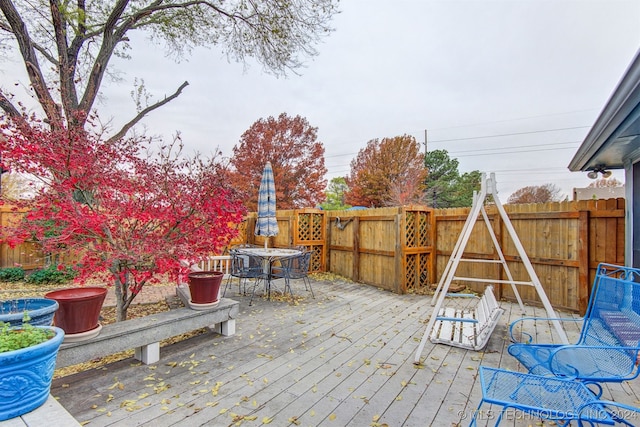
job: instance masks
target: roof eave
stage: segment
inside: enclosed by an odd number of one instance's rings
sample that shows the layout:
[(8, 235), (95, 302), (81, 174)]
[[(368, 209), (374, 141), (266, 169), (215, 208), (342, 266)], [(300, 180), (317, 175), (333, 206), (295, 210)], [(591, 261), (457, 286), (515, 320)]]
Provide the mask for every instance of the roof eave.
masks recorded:
[(591, 129), (571, 161), (568, 167), (570, 171), (583, 171), (591, 169), (596, 165), (589, 163), (604, 146), (612, 142), (621, 131), (620, 126), (640, 103), (640, 49), (638, 49), (631, 63)]

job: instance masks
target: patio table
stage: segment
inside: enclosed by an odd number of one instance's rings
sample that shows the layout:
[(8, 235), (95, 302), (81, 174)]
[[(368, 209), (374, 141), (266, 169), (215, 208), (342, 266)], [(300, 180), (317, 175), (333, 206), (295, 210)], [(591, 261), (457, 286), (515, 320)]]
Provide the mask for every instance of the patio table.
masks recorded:
[(263, 270), (266, 280), (266, 287), (268, 299), (270, 299), (271, 284), (272, 276), (272, 265), (281, 258), (291, 256), (298, 255), (302, 253), (301, 251), (296, 249), (276, 248), (252, 247), (245, 248), (238, 248), (236, 253), (250, 255), (260, 257), (263, 261)]

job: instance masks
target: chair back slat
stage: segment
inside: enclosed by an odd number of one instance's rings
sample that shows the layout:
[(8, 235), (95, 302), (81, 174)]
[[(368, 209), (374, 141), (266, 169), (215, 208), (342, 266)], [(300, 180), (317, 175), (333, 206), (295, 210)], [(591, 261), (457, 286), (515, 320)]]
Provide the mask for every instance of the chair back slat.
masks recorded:
[(602, 264), (599, 268), (597, 279), (594, 285), (580, 340), (580, 344), (591, 345), (600, 345), (634, 347), (640, 346), (640, 316), (637, 311), (640, 306), (640, 284), (637, 270), (624, 267)]
[(263, 274), (262, 258), (250, 254), (240, 253), (234, 249), (230, 250), (231, 262), (231, 269), (230, 274), (235, 277), (250, 278), (254, 278)]
[[(582, 328), (577, 344), (525, 343), (517, 341), (510, 345), (508, 351), (513, 356), (533, 374), (544, 375), (553, 375), (576, 379), (596, 385), (600, 382), (620, 382), (636, 378), (640, 372), (637, 367), (637, 362), (640, 358), (640, 269), (603, 263), (598, 266), (587, 310), (582, 322)], [(535, 318), (515, 320), (509, 328), (512, 339), (514, 326), (526, 320), (535, 320)]]

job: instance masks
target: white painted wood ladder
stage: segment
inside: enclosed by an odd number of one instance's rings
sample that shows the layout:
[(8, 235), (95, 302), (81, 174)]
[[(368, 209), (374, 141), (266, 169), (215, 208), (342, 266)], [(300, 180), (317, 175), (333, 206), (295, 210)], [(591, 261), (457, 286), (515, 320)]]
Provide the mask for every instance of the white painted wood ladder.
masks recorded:
[[(492, 289), (487, 288), (484, 295), (474, 309), (454, 314), (443, 305), (452, 281), (466, 281), (490, 284), (510, 284), (521, 310), (525, 310), (516, 285), (534, 286), (549, 318), (557, 318), (553, 309), (511, 222), (498, 197), (494, 172), (487, 178), (483, 172), (480, 193), (474, 193), (474, 197), (472, 207), (433, 296), (431, 305), (435, 305), (423, 336), (414, 358), (414, 363), (419, 364), (421, 355), (428, 339), (437, 342), (480, 351), (486, 344), (502, 313), (497, 303), (491, 303), (491, 296), (495, 300)], [(490, 194), (505, 227), (529, 276), (530, 281), (515, 281), (505, 259), (493, 228), (483, 205)], [(474, 227), (481, 214), (490, 235), (499, 259), (495, 260), (481, 259), (462, 259), (464, 251)], [(455, 275), (460, 262), (497, 263), (502, 265), (507, 280), (501, 280), (486, 278), (462, 277)], [(555, 320), (554, 326), (560, 338), (564, 343), (568, 343), (567, 337), (559, 322)], [(465, 338), (460, 337), (461, 333)]]

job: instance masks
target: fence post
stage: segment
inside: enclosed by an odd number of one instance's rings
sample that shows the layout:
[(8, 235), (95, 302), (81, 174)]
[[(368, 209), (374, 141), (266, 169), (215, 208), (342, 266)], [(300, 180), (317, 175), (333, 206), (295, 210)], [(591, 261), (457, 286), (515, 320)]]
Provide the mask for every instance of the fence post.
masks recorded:
[[(503, 231), (504, 223), (501, 217), (498, 212), (494, 209), (492, 214), (494, 225), (493, 229), (500, 248), (505, 248), (505, 244), (504, 237), (505, 233)], [(494, 270), (497, 270), (499, 279), (502, 280), (509, 279), (505, 277), (505, 272), (504, 268), (500, 268), (499, 264), (495, 264)], [(499, 300), (503, 298), (504, 292), (504, 284), (499, 284), (498, 291), (496, 296)], [(497, 249), (495, 246), (493, 249), (493, 258), (498, 260), (498, 254)]]
[(578, 306), (580, 314), (583, 315), (586, 313), (590, 292), (589, 285), (590, 268), (589, 263), (589, 239), (590, 217), (590, 212), (587, 210), (580, 210), (578, 220), (578, 238), (579, 242), (578, 253)]
[(359, 237), (360, 225), (360, 220), (359, 216), (354, 216), (353, 227), (353, 272), (352, 276), (354, 281), (358, 282), (360, 280), (359, 273), (360, 256)]
[(326, 213), (324, 213), (325, 223), (324, 221), (325, 227), (325, 239), (323, 247), (324, 247), (325, 265), (325, 272), (331, 272), (331, 256), (330, 247), (332, 240), (331, 221), (332, 220), (328, 218)]
[(437, 227), (436, 210), (433, 208), (429, 214), (430, 231), (429, 229), (429, 238), (428, 240), (431, 244), (431, 250), (429, 254), (428, 269), (428, 279), (427, 288), (429, 288), (431, 284), (436, 283), (437, 273)]
[(394, 260), (396, 277), (395, 280), (395, 292), (399, 294), (405, 294), (407, 285), (406, 280), (406, 275), (404, 259), (406, 255), (405, 250), (406, 246), (405, 242), (406, 236), (406, 225), (403, 219), (406, 212), (404, 208), (400, 208), (398, 213), (395, 216), (394, 223), (395, 227), (395, 255)]
[(288, 246), (297, 245), (300, 238), (299, 233), (298, 222), (299, 224), (298, 218), (299, 212), (296, 210), (293, 215), (288, 218), (289, 235), (289, 239)]

